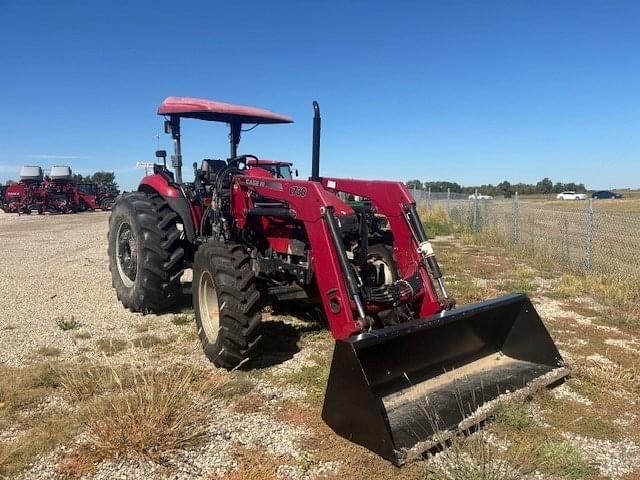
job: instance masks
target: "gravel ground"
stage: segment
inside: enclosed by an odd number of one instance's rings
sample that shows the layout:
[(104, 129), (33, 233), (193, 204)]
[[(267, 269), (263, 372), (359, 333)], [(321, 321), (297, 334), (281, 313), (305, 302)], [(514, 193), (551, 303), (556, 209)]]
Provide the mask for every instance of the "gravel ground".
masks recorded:
[[(101, 338), (132, 339), (137, 333), (135, 327), (148, 320), (163, 324), (162, 335), (167, 336), (179, 333), (180, 329), (171, 323), (172, 314), (145, 317), (125, 310), (117, 300), (111, 282), (106, 247), (108, 212), (72, 215), (20, 216), (0, 213), (0, 244), (10, 246), (3, 249), (0, 283), (1, 300), (0, 317), (0, 363), (16, 365), (43, 359), (37, 352), (41, 347), (51, 347), (61, 350), (55, 357), (62, 359), (70, 359), (79, 355), (99, 356), (94, 343)], [(77, 330), (63, 331), (55, 322), (60, 318), (70, 319), (72, 317), (81, 324)], [(85, 339), (75, 338), (78, 332), (88, 332), (92, 337)]]
[[(142, 316), (125, 310), (117, 300), (112, 288), (106, 249), (108, 212), (58, 216), (19, 216), (0, 213), (0, 242), (3, 246), (0, 279), (0, 364), (23, 365), (42, 361), (48, 354), (53, 358), (70, 361), (85, 357), (102, 358), (97, 342), (107, 339), (130, 341), (145, 332), (164, 338), (179, 337), (186, 340), (174, 344), (182, 350), (179, 355), (166, 348), (159, 366), (168, 365), (174, 361), (207, 364), (193, 335), (193, 325), (173, 325), (174, 313)], [(223, 405), (211, 412), (207, 422), (208, 438), (205, 444), (194, 450), (176, 452), (163, 467), (150, 462), (129, 460), (100, 462), (95, 473), (82, 478), (100, 479), (123, 478), (223, 478), (238, 467), (235, 448), (254, 448), (268, 455), (289, 458), (277, 470), (278, 478), (298, 480), (338, 475), (344, 458), (309, 463), (302, 445), (311, 433), (307, 426), (293, 426), (278, 419), (276, 413), (280, 401), (300, 402), (307, 395), (301, 387), (283, 381), (288, 375), (314, 365), (314, 355), (319, 349), (308, 346), (270, 363), (260, 375), (252, 379), (256, 392), (266, 400), (256, 412), (240, 413), (230, 405)], [(541, 317), (556, 327), (556, 333), (572, 336), (562, 346), (565, 360), (572, 360), (586, 343), (574, 341), (584, 328), (612, 337), (603, 339), (603, 346), (635, 355), (640, 344), (636, 337), (625, 335), (618, 328), (596, 324), (591, 318), (567, 311), (562, 302), (539, 294), (534, 302)], [(640, 468), (640, 447), (633, 441), (602, 441), (564, 432), (565, 440), (583, 451), (603, 478), (620, 478)], [(25, 479), (61, 478), (55, 467), (57, 459), (73, 442), (40, 457), (21, 477)], [(584, 407), (592, 401), (566, 385), (554, 391), (554, 398)], [(129, 346), (112, 358), (115, 362), (145, 356), (146, 349)], [(11, 442), (24, 433), (11, 427), (0, 432), (0, 442)], [(630, 412), (615, 421), (622, 428), (633, 428), (638, 416)], [(537, 424), (555, 428), (545, 423), (543, 412), (534, 402), (530, 407)], [(52, 406), (65, 407), (66, 400), (52, 396), (48, 404), (36, 406), (43, 411)], [(60, 318), (69, 321), (72, 317), (81, 326), (65, 331), (59, 327)], [(603, 364), (611, 362), (602, 351), (585, 357)], [(489, 443), (497, 447), (509, 446), (504, 439), (489, 435)], [(535, 473), (530, 479), (553, 478)], [(432, 460), (437, 463), (445, 459), (436, 457)], [(548, 286), (540, 286), (542, 294)]]

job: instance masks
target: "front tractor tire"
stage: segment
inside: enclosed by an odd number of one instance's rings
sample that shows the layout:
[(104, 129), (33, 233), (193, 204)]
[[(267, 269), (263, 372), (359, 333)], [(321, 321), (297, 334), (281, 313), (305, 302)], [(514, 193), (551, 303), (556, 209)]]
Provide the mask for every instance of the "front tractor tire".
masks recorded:
[(261, 318), (261, 297), (256, 285), (256, 280), (250, 264), (250, 259), (243, 246), (233, 243), (224, 243), (212, 240), (199, 247), (195, 255), (193, 266), (193, 303), (198, 333), (206, 356), (217, 366), (227, 369), (236, 368), (247, 360), (261, 340), (259, 329)]
[(119, 299), (124, 306), (132, 311), (145, 313), (165, 311), (176, 303), (181, 293), (180, 279), (183, 273), (184, 250), (182, 246), (181, 233), (177, 228), (178, 216), (158, 194), (142, 192), (132, 192), (119, 197), (112, 210), (109, 221), (108, 244), (109, 267), (111, 272), (113, 286)]

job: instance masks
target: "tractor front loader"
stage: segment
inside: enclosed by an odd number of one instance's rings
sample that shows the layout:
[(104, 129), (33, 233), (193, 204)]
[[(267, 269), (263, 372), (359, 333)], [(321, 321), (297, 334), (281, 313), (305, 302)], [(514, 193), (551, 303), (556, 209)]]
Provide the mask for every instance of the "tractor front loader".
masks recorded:
[[(109, 252), (113, 283), (123, 304), (133, 310), (146, 311), (165, 308), (175, 300), (183, 268), (193, 267), (193, 302), (197, 327), (205, 354), (214, 364), (228, 369), (237, 367), (256, 354), (261, 338), (261, 312), (264, 305), (272, 300), (303, 299), (321, 306), (328, 327), (336, 341), (322, 415), (334, 431), (399, 465), (433, 445), (440, 432), (456, 430), (482, 404), (535, 382), (538, 386), (559, 382), (564, 376), (560, 354), (527, 296), (515, 294), (459, 308), (448, 294), (436, 257), (417, 213), (415, 202), (401, 182), (320, 177), (320, 110), (315, 101), (311, 177), (307, 180), (294, 179), (288, 162), (264, 161), (254, 155), (237, 155), (242, 124), (289, 123), (289, 118), (263, 110), (197, 99), (169, 97), (158, 112), (169, 117), (165, 127), (174, 140), (173, 173), (163, 165), (156, 166), (154, 175), (145, 177), (138, 192), (119, 197), (110, 217)], [(185, 117), (229, 123), (231, 150), (228, 160), (205, 159), (200, 167), (194, 165), (194, 182), (182, 182), (180, 119)], [(157, 152), (164, 162), (166, 152)]]

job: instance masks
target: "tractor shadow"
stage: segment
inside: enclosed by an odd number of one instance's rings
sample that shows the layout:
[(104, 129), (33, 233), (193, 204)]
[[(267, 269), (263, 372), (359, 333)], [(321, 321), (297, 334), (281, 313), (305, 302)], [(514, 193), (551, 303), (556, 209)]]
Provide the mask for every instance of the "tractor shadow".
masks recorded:
[[(263, 369), (278, 365), (293, 358), (301, 349), (300, 344), (305, 335), (324, 330), (323, 325), (316, 320), (316, 314), (305, 307), (293, 304), (285, 307), (281, 306), (275, 307), (271, 317), (277, 318), (270, 318), (267, 314), (261, 325), (262, 340), (253, 353), (252, 358), (243, 366), (245, 370)], [(290, 317), (284, 320), (277, 317)]]
[[(298, 302), (275, 304), (271, 314), (263, 314), (263, 320), (260, 327), (262, 339), (250, 359), (241, 366), (239, 370), (259, 370), (278, 365), (293, 358), (300, 350), (300, 342), (305, 335), (324, 330), (325, 321), (321, 309)], [(192, 281), (183, 281), (181, 294), (176, 303), (164, 313), (176, 314), (192, 310)]]

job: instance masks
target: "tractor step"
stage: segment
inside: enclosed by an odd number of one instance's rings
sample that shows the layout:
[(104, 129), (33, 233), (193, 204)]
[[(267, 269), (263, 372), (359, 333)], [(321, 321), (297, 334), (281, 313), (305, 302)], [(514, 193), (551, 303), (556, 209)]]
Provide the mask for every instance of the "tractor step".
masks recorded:
[(336, 343), (322, 414), (324, 420), (335, 432), (399, 465), (433, 447), (461, 429), (486, 420), (487, 408), (480, 408), (503, 394), (542, 388), (560, 382), (567, 374), (558, 350), (529, 299), (524, 295), (514, 294), (363, 334)]

